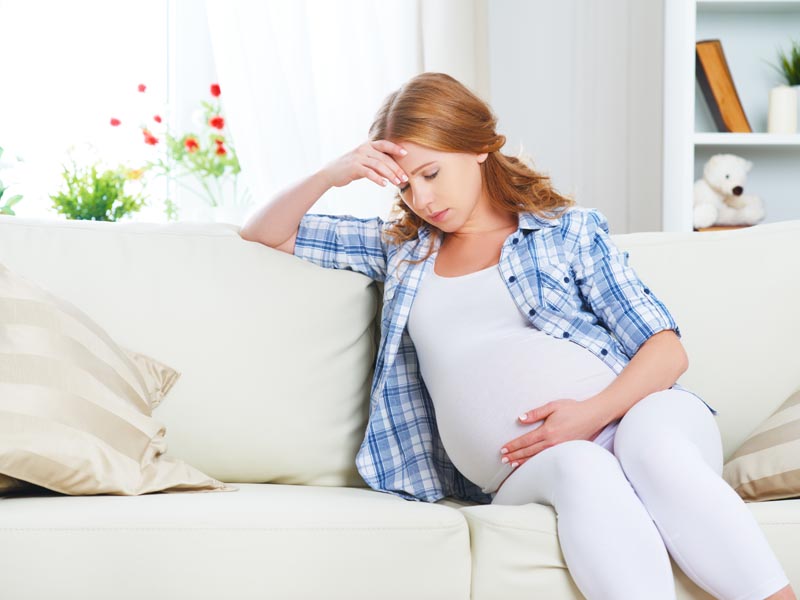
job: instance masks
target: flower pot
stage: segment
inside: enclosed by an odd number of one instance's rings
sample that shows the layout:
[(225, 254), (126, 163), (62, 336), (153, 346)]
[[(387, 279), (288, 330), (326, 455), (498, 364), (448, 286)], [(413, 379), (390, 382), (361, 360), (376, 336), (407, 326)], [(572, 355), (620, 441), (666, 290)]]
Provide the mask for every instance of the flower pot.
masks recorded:
[(769, 103), (767, 133), (782, 134), (793, 134), (797, 132), (798, 103), (798, 93), (794, 86), (779, 85), (771, 89), (769, 93)]
[(798, 119), (797, 121), (799, 125), (800, 123), (800, 85), (793, 85), (795, 86), (791, 86), (795, 91), (797, 95), (798, 115)]

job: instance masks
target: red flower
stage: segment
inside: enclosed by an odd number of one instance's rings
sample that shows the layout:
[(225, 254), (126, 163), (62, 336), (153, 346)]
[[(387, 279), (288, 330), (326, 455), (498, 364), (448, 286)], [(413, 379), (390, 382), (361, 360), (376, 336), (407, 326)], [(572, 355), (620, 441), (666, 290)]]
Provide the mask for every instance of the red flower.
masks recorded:
[(111, 126), (118, 126), (122, 123), (121, 122), (119, 119), (115, 118), (111, 118), (110, 122)]
[(209, 120), (209, 125), (217, 129), (223, 129), (224, 127), (224, 118), (220, 116), (215, 116), (210, 119)]
[(215, 153), (216, 155), (225, 156), (227, 153), (226, 149), (225, 149), (221, 144), (217, 146)]
[(214, 141), (216, 144), (220, 145), (224, 143), (224, 138), (222, 137), (217, 137), (219, 138), (215, 138)]
[(196, 139), (192, 138), (187, 138), (184, 144), (188, 152), (193, 153), (199, 149), (199, 145)]
[(221, 93), (220, 86), (217, 84), (211, 84), (210, 88), (211, 94), (211, 95), (215, 97), (219, 97)]
[(154, 136), (152, 134), (149, 130), (143, 128), (143, 132), (144, 138), (145, 143), (151, 145), (155, 145), (157, 144), (159, 140)]
[(152, 118), (157, 122), (160, 123), (162, 122), (162, 118), (158, 115), (156, 115)]
[(144, 93), (146, 89), (146, 88), (145, 84), (139, 84), (138, 87), (138, 91), (142, 93)]

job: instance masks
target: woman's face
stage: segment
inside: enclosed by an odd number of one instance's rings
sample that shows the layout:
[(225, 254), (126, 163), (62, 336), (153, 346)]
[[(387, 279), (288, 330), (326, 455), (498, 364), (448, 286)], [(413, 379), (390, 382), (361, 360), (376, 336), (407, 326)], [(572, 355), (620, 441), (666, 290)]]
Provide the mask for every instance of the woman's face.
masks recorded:
[[(405, 156), (391, 156), (403, 170), (409, 179), (398, 186), (403, 201), (413, 212), (427, 222), (446, 232), (455, 231), (484, 211), (475, 208), (488, 206), (482, 188), (480, 165), (488, 157), (486, 153), (474, 154), (437, 151), (411, 142), (401, 142), (397, 143), (408, 152)], [(433, 214), (447, 209), (441, 220), (432, 218)]]

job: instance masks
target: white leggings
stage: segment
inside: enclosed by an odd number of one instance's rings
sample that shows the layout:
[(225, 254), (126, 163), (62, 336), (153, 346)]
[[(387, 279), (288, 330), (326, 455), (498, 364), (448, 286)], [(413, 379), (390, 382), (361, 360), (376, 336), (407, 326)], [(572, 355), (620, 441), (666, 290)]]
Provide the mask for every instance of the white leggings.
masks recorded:
[(491, 504), (517, 505), (533, 502), (551, 505), (557, 513), (557, 530), (562, 551), (572, 578), (587, 600), (676, 599), (676, 593), (668, 553), (689, 578), (715, 598), (725, 600), (762, 600), (790, 583), (753, 515), (739, 496), (722, 477), (722, 447), (719, 429), (710, 410), (695, 396), (685, 391), (669, 389), (648, 395), (626, 412), (616, 431), (612, 451), (587, 440), (572, 440), (543, 450), (516, 469), (498, 491)]

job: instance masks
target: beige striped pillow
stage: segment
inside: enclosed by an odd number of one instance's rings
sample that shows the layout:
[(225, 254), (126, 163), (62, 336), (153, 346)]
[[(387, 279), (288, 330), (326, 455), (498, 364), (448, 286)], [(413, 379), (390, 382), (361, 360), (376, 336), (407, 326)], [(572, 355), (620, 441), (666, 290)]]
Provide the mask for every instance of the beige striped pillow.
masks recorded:
[[(157, 407), (163, 398), (172, 387), (180, 376), (178, 372), (166, 365), (148, 356), (120, 347), (125, 353), (138, 367), (144, 379), (148, 393), (147, 397), (151, 411)], [(14, 492), (30, 490), (35, 487), (31, 483), (0, 474), (0, 495)], [(4, 303), (0, 298), (0, 327), (6, 322), (2, 315)]]
[(51, 294), (0, 264), (0, 474), (0, 493), (21, 488), (20, 480), (70, 495), (100, 494), (135, 495), (161, 491), (232, 491), (238, 489), (205, 475), (181, 460), (166, 456), (165, 426), (152, 417), (152, 411), (181, 376), (178, 372), (154, 359), (118, 346), (101, 327), (70, 303)]
[(723, 477), (737, 492), (743, 499), (751, 501), (762, 501), (800, 497), (800, 390), (798, 390), (749, 436), (723, 467)]

